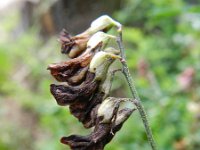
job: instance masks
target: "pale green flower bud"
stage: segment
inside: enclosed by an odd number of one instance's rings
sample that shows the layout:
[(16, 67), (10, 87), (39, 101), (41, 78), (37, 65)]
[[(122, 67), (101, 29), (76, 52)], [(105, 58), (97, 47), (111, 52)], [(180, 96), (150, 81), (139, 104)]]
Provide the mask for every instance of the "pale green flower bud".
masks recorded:
[[(101, 118), (100, 123), (110, 123), (114, 121), (115, 126), (120, 124), (126, 120), (127, 120), (130, 115), (135, 109), (122, 106), (121, 103), (124, 102), (129, 102), (129, 99), (125, 98), (119, 98), (111, 97), (107, 97), (102, 103), (99, 107), (97, 112), (97, 116)], [(116, 117), (114, 120), (115, 115)]]
[(122, 123), (128, 119), (131, 114), (135, 109), (126, 108), (117, 113), (117, 117), (115, 121), (115, 125), (118, 125)]
[(108, 15), (104, 15), (102, 16), (101, 16), (95, 20), (91, 23), (90, 31), (95, 32), (108, 29), (114, 26), (115, 26), (117, 27), (119, 32), (121, 32), (122, 25), (118, 22), (114, 20), (110, 17)]
[(115, 41), (116, 37), (111, 35), (110, 35), (100, 31), (96, 33), (92, 36), (91, 37), (88, 42), (87, 44), (87, 48), (91, 48), (89, 49), (95, 48), (101, 41), (103, 45), (102, 44), (103, 47), (108, 43), (110, 39), (114, 39)]
[(102, 118), (101, 123), (109, 123), (113, 120), (112, 119), (116, 113), (116, 112), (119, 107), (119, 102), (115, 99), (117, 98), (111, 97), (109, 97), (105, 99), (102, 103), (98, 109), (97, 115)]
[(104, 52), (106, 52), (111, 53), (116, 55), (120, 54), (120, 51), (112, 47), (109, 47), (105, 49)]
[(100, 66), (107, 63), (110, 64), (114, 61), (113, 60), (117, 59), (117, 58), (119, 59), (120, 57), (114, 54), (102, 51), (101, 51), (97, 53), (96, 53), (92, 60), (91, 60), (90, 64), (89, 71), (95, 73)]

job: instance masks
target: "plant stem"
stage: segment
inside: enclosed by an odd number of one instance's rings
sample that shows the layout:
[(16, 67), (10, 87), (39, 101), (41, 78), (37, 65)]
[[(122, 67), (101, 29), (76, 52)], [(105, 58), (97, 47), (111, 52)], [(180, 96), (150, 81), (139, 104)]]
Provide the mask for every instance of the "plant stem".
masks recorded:
[(117, 40), (118, 46), (119, 44), (120, 54), (122, 58), (122, 61), (121, 61), (123, 69), (122, 71), (123, 73), (124, 74), (129, 86), (133, 97), (136, 101), (134, 103), (136, 106), (142, 119), (146, 132), (148, 140), (152, 148), (152, 150), (156, 150), (157, 149), (156, 146), (152, 133), (152, 132), (149, 125), (146, 113), (142, 104), (140, 98), (137, 93), (137, 91), (133, 83), (133, 80), (129, 71), (128, 66), (126, 61), (125, 50), (122, 43), (123, 42), (122, 37), (122, 32), (119, 33), (119, 38)]

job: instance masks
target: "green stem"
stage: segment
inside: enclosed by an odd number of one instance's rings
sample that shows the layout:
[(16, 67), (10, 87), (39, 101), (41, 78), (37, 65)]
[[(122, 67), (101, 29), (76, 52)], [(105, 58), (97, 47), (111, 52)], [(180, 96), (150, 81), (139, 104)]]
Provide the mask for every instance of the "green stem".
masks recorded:
[(118, 45), (119, 45), (121, 57), (122, 57), (122, 61), (121, 61), (123, 68), (122, 73), (123, 71), (123, 75), (124, 74), (129, 86), (133, 97), (133, 98), (137, 101), (133, 103), (136, 105), (136, 106), (142, 119), (146, 132), (148, 140), (152, 148), (152, 150), (156, 150), (157, 149), (156, 146), (152, 133), (152, 132), (149, 125), (146, 113), (142, 104), (140, 98), (137, 93), (137, 91), (133, 83), (133, 78), (132, 80), (131, 75), (128, 68), (126, 61), (125, 50), (122, 43), (123, 42), (122, 39), (122, 33), (119, 33), (119, 38), (117, 40)]

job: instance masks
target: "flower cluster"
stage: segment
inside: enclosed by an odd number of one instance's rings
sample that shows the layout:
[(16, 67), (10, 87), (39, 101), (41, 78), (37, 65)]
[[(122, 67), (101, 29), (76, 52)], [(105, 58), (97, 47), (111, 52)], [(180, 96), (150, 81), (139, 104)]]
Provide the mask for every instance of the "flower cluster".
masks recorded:
[(59, 85), (51, 84), (50, 90), (59, 105), (64, 106), (68, 105), (71, 113), (74, 116), (83, 124), (85, 128), (89, 128), (94, 127), (93, 132), (86, 136), (74, 135), (61, 138), (61, 142), (70, 146), (72, 150), (84, 150), (82, 149), (90, 150), (103, 149), (106, 144), (112, 139), (114, 135), (121, 127), (131, 114), (134, 109), (119, 107), (124, 100), (119, 98), (108, 97), (111, 83), (109, 69), (110, 65), (117, 59), (120, 59), (119, 51), (111, 47), (107, 47), (108, 42), (113, 39), (116, 40), (116, 37), (108, 34), (106, 32), (113, 27), (117, 27), (117, 31), (121, 31), (121, 24), (115, 21), (107, 15), (104, 15), (93, 21), (88, 29), (82, 33), (72, 37), (66, 30), (63, 30), (60, 35), (61, 49), (61, 53), (68, 55), (70, 59), (64, 62), (56, 63), (49, 65), (48, 68), (52, 76), (58, 81), (64, 83)]

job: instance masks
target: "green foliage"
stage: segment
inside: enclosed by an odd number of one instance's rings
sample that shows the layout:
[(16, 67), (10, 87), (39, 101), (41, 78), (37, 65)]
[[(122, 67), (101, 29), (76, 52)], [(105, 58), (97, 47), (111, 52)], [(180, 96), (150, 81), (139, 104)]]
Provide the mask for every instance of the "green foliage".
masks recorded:
[[(160, 150), (168, 150), (181, 148), (186, 149), (196, 150), (200, 149), (200, 123), (198, 119), (200, 107), (199, 105), (200, 101), (200, 62), (199, 64), (200, 52), (199, 48), (200, 28), (199, 18), (200, 6), (181, 0), (154, 0), (146, 1), (136, 0), (137, 1), (127, 0), (123, 2), (123, 8), (119, 11), (114, 13), (114, 17), (125, 25), (123, 34), (128, 64), (131, 70), (136, 87), (148, 113), (148, 117), (157, 143)], [(1, 35), (0, 44), (0, 114), (1, 118), (0, 131), (0, 149), (12, 149), (21, 150), (30, 149), (63, 150), (67, 148), (58, 142), (60, 137), (72, 133), (78, 133), (87, 134), (81, 125), (70, 114), (67, 108), (58, 106), (49, 91), (49, 85), (54, 82), (46, 69), (49, 63), (65, 60), (65, 56), (59, 56), (59, 45), (56, 41), (56, 37), (51, 38), (45, 44), (39, 35), (39, 30), (36, 25), (28, 31), (19, 35), (8, 33), (13, 33), (19, 19), (19, 14), (14, 12), (6, 17), (0, 19), (1, 24), (0, 31)], [(150, 149), (146, 137), (142, 123), (137, 112), (135, 112), (130, 119), (126, 122), (121, 131), (117, 134), (113, 140), (106, 148), (108, 150), (121, 150), (128, 149), (146, 150)], [(118, 76), (114, 82), (113, 96), (127, 97), (131, 96), (126, 84), (122, 76)], [(178, 79), (188, 68), (192, 68), (195, 72), (193, 76), (186, 76), (192, 80), (189, 87), (184, 88)]]
[[(159, 149), (178, 149), (178, 145), (179, 145), (186, 149), (199, 149), (198, 142), (195, 144), (189, 141), (192, 134), (191, 130), (199, 131), (199, 124), (195, 117), (199, 112), (193, 112), (193, 110), (188, 110), (189, 106), (192, 102), (198, 104), (200, 97), (196, 95), (196, 91), (199, 86), (199, 61), (200, 55), (198, 38), (199, 38), (200, 29), (197, 23), (198, 13), (200, 9), (194, 5), (181, 1), (170, 1), (166, 0), (160, 1), (152, 0), (147, 2), (137, 0), (139, 1), (129, 1), (124, 4), (124, 9), (116, 13), (115, 16), (118, 17), (120, 21), (128, 26), (124, 28), (124, 38), (127, 51), (127, 58), (128, 64), (133, 73), (135, 82), (144, 103), (148, 111), (149, 118)], [(146, 147), (145, 137), (142, 129), (138, 129), (136, 123), (132, 120), (126, 124), (131, 124), (131, 127), (125, 127), (130, 132), (126, 135), (132, 140), (135, 136), (134, 143), (130, 141), (129, 145), (136, 144), (137, 149), (150, 149)], [(196, 73), (196, 77), (190, 77), (194, 80), (189, 89), (183, 90), (178, 80), (184, 70), (188, 68), (193, 68)], [(145, 68), (141, 66), (141, 61), (145, 61), (147, 67)], [(140, 71), (146, 71), (145, 75), (141, 74)], [(110, 149), (116, 149), (110, 145)], [(195, 130), (193, 126), (197, 126)], [(181, 141), (185, 141), (182, 144)], [(195, 138), (199, 139), (198, 136)]]

